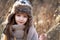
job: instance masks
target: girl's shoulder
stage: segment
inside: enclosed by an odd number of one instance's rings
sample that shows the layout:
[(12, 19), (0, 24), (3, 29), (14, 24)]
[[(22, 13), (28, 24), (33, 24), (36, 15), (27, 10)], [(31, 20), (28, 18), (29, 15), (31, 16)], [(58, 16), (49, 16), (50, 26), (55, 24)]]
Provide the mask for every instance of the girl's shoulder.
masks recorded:
[(38, 35), (35, 27), (33, 26), (31, 27), (30, 28), (28, 34), (27, 38), (28, 36), (28, 40), (30, 39), (34, 40), (38, 40)]
[(35, 27), (33, 25), (31, 28), (30, 26), (29, 32), (33, 33), (37, 32)]
[(31, 26), (29, 30), (35, 30), (35, 27), (33, 26)]

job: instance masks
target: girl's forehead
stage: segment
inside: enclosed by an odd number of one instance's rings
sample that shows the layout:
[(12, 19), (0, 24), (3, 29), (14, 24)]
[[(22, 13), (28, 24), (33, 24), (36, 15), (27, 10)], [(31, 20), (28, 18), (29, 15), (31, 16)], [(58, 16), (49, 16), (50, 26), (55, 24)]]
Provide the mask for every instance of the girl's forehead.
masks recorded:
[(17, 14), (20, 15), (27, 15), (27, 13), (23, 12), (18, 12), (20, 13), (16, 13), (17, 16)]

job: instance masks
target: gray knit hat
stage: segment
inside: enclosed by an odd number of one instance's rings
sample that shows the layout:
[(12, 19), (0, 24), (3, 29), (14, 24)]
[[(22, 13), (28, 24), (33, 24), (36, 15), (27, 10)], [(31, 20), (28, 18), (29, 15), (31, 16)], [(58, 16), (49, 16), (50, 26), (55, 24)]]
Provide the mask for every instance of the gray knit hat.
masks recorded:
[[(30, 13), (32, 9), (32, 7), (29, 1), (25, 0), (19, 0), (15, 2), (12, 9), (11, 13), (17, 12), (17, 11)], [(18, 6), (19, 4), (19, 8)], [(18, 10), (15, 10), (16, 9)]]

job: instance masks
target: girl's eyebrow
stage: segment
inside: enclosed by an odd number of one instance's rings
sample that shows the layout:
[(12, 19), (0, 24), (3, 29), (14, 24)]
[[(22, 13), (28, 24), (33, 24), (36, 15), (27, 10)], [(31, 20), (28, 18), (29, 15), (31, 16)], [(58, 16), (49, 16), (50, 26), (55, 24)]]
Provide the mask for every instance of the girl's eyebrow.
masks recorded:
[(21, 13), (23, 12), (19, 13), (16, 13), (16, 15), (20, 15), (21, 14), (27, 16), (28, 16), (27, 13)]

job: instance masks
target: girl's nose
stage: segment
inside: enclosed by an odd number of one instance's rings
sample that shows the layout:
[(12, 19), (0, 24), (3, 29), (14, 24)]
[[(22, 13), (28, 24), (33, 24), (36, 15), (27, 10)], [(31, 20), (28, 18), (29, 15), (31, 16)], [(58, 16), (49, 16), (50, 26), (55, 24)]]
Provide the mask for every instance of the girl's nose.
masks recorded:
[(24, 17), (20, 16), (20, 20), (23, 20), (23, 18)]

